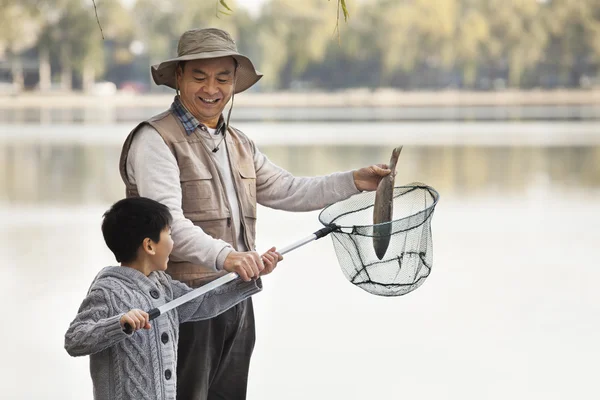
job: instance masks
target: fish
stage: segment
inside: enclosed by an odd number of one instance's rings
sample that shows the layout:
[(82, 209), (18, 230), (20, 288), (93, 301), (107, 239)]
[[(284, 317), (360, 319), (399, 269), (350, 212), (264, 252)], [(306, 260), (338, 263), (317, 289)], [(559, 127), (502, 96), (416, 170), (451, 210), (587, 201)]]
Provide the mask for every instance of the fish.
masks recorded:
[(388, 248), (389, 244), (392, 224), (388, 223), (392, 220), (393, 212), (393, 196), (396, 171), (396, 164), (403, 146), (399, 146), (393, 150), (388, 167), (392, 172), (381, 179), (376, 190), (373, 212), (373, 245), (375, 253), (379, 260), (383, 259)]

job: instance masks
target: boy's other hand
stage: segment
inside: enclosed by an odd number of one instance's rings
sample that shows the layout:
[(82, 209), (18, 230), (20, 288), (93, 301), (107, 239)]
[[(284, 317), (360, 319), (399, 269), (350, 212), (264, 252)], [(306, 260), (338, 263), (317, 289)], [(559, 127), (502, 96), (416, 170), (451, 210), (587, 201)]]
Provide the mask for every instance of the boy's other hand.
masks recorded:
[(263, 271), (265, 267), (261, 258), (257, 252), (242, 252), (232, 251), (227, 257), (222, 268), (229, 272), (235, 272), (245, 281), (249, 281), (252, 279), (257, 279), (261, 271)]
[(120, 323), (123, 330), (128, 331), (126, 324), (128, 324), (131, 329), (131, 333), (143, 328), (144, 329), (150, 329), (149, 316), (145, 311), (138, 309), (133, 309), (121, 316)]
[(283, 256), (277, 252), (275, 247), (273, 247), (262, 255), (262, 259), (265, 266), (264, 270), (260, 274), (261, 276), (266, 275), (270, 273), (274, 270), (278, 263), (278, 262), (283, 260)]

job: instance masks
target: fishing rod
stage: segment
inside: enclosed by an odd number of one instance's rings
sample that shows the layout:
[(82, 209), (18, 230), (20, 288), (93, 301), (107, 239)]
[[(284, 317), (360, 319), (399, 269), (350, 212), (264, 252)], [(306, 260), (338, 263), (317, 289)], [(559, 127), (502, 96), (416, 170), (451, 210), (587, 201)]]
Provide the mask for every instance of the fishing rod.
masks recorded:
[[(177, 298), (156, 308), (147, 311), (150, 321), (167, 312), (200, 296), (225, 284), (238, 278), (239, 274), (231, 272), (216, 279)], [(300, 240), (289, 245), (278, 252), (279, 254), (283, 255), (305, 245), (306, 244), (326, 236), (339, 228), (337, 225), (333, 224), (323, 228)], [(133, 330), (129, 323), (126, 323), (124, 330), (126, 334), (131, 334)]]
[[(395, 169), (402, 145), (393, 150), (390, 165), (393, 171), (379, 182), (376, 192), (366, 191), (354, 195), (344, 200), (331, 204), (321, 211), (318, 219), (325, 227), (279, 251), (282, 255), (313, 241), (332, 233), (333, 243), (341, 269), (348, 281), (369, 293), (381, 296), (400, 296), (419, 288), (431, 272), (433, 261), (433, 253), (431, 227), (431, 220), (440, 196), (435, 189), (423, 183), (415, 182), (405, 185), (394, 187)], [(231, 272), (205, 285), (148, 312), (150, 321), (174, 308), (227, 283), (239, 277), (237, 273)], [(128, 334), (133, 329), (125, 327)]]

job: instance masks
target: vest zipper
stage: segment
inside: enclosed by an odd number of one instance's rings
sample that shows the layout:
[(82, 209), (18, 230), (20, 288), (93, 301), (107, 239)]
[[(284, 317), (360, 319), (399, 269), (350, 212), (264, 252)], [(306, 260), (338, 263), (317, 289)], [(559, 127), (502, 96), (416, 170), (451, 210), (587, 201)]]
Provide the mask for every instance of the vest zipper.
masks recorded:
[[(218, 167), (214, 166), (220, 182), (223, 193), (225, 204), (227, 204), (228, 210), (231, 216), (232, 210), (227, 195), (226, 188), (224, 184), (223, 179), (219, 170)], [(236, 230), (234, 226), (232, 226), (232, 216), (226, 218), (226, 224), (227, 228), (231, 229), (232, 239), (234, 249), (238, 252), (237, 234)], [(211, 159), (209, 154), (209, 158), (214, 165), (214, 161)], [(234, 184), (235, 187), (235, 181)], [(237, 191), (237, 186), (236, 189)]]
[[(209, 152), (212, 151), (207, 146), (204, 140), (202, 140), (203, 145), (202, 147), (206, 153), (207, 159), (213, 166), (216, 172), (220, 182), (220, 185), (222, 189), (222, 193), (224, 197), (224, 201), (228, 208), (230, 215), (232, 214), (231, 206), (228, 199), (226, 190), (221, 173), (216, 165)], [(235, 227), (232, 227), (231, 220), (231, 216), (226, 218), (226, 226), (231, 229), (233, 248), (238, 252), (237, 233)], [(237, 192), (237, 186), (234, 178), (234, 186)], [(244, 219), (241, 215), (239, 219)], [(241, 205), (239, 205), (240, 209), (241, 211)], [(229, 151), (228, 153), (228, 159), (229, 157)], [(227, 148), (227, 145), (224, 146)], [(231, 163), (229, 159), (230, 165)], [(241, 227), (245, 228), (244, 226)]]
[[(240, 214), (240, 222), (242, 233), (243, 238), (247, 251), (254, 251), (256, 250), (250, 247), (247, 232), (247, 228), (245, 220), (245, 208), (241, 200), (239, 192), (240, 190), (238, 183), (239, 176), (235, 175), (240, 173), (237, 169), (234, 170), (233, 166), (230, 152), (229, 147), (225, 145), (228, 156), (228, 160), (232, 174), (233, 182), (236, 192), (236, 196), (238, 203)], [(240, 189), (245, 190), (245, 186)]]

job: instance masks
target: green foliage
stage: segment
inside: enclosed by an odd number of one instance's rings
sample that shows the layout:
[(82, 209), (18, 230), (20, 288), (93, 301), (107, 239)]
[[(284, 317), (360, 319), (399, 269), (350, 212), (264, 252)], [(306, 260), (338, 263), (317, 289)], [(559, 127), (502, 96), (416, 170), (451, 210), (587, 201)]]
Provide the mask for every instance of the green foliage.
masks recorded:
[[(216, 7), (216, 14), (217, 18), (219, 18), (219, 14), (227, 15), (228, 16), (232, 14), (233, 10), (228, 6), (224, 0), (217, 0)], [(220, 9), (219, 5), (226, 10)]]
[[(600, 0), (267, 0), (258, 15), (252, 16), (235, 0), (200, 1), (196, 0), (135, 0), (131, 9), (124, 8), (122, 0), (94, 0), (102, 31), (101, 35), (92, 0), (0, 0), (0, 54), (19, 54), (31, 48), (49, 48), (53, 65), (69, 64), (77, 75), (87, 66), (93, 65), (98, 76), (135, 62), (140, 71), (147, 71), (147, 65), (176, 56), (178, 37), (187, 29), (201, 27), (217, 27), (227, 30), (236, 38), (240, 50), (251, 57), (265, 76), (259, 85), (263, 90), (292, 88), (297, 86), (322, 88), (391, 86), (409, 89), (446, 87), (483, 88), (501, 79), (507, 86), (526, 88), (542, 85), (575, 86), (582, 76), (597, 76), (600, 65)], [(130, 44), (135, 41), (143, 43), (144, 54), (132, 54)], [(59, 54), (70, 54), (69, 60)]]

